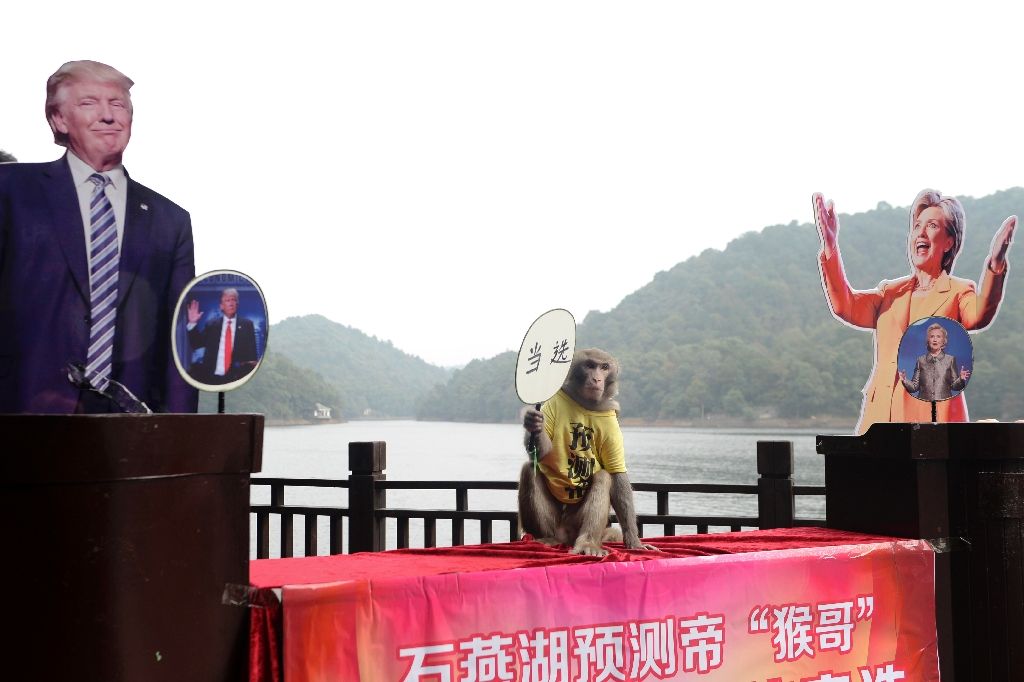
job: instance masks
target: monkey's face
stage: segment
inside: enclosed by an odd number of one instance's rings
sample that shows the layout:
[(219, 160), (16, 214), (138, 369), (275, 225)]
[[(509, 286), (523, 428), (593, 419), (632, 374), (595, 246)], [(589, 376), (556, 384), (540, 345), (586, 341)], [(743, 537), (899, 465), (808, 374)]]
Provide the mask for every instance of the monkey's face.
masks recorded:
[(562, 389), (581, 405), (592, 410), (619, 410), (619, 405), (614, 399), (618, 392), (619, 365), (615, 358), (607, 353), (598, 349), (585, 349), (576, 351), (569, 371)]
[(607, 378), (611, 371), (611, 365), (607, 362), (600, 362), (592, 359), (588, 359), (580, 365), (580, 390), (584, 398), (596, 403), (600, 401), (604, 396)]

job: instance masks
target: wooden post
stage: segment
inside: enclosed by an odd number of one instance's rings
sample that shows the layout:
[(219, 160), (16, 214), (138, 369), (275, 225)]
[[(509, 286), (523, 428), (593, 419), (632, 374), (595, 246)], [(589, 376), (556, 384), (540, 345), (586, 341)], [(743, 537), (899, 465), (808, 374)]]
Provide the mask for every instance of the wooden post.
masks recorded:
[[(280, 556), (283, 558), (289, 558), (294, 556), (293, 547), (293, 516), (290, 512), (281, 511), (280, 516)], [(285, 489), (284, 484), (278, 483), (271, 485), (271, 506), (281, 508), (285, 506)]]
[(329, 529), (330, 539), (330, 555), (344, 554), (344, 540), (343, 517), (335, 512), (330, 515)]
[(318, 516), (315, 514), (304, 514), (304, 556), (318, 556)]
[[(465, 523), (462, 518), (452, 520), (452, 547), (465, 545), (465, 535), (464, 531)], [(468, 487), (456, 488), (456, 511), (468, 511)], [(487, 542), (482, 537), (480, 542)], [(483, 531), (483, 524), (481, 524), (481, 534)]]
[(383, 551), (386, 546), (386, 526), (384, 517), (377, 514), (378, 510), (386, 508), (386, 490), (377, 486), (377, 482), (386, 480), (386, 443), (382, 441), (354, 442), (349, 444), (350, 485), (349, 490), (349, 553), (364, 551)]
[(759, 525), (761, 529), (793, 527), (795, 515), (795, 501), (794, 494), (792, 441), (757, 441), (758, 496), (758, 509)]

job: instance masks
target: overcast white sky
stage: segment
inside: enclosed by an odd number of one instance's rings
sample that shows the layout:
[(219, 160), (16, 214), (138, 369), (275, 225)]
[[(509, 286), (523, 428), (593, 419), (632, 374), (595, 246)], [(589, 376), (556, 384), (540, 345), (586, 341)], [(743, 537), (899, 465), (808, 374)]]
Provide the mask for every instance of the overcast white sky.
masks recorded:
[[(238, 269), (261, 283), (273, 321), (314, 312), (383, 339), (434, 364), (454, 365), (519, 347), (523, 334), (540, 312), (564, 306), (581, 321), (590, 309), (607, 310), (662, 271), (707, 248), (721, 249), (737, 235), (772, 224), (811, 221), (810, 194), (823, 190), (843, 213), (871, 209), (881, 200), (904, 206), (926, 185), (957, 195), (979, 196), (1020, 184), (1022, 4), (900, 3), (483, 2), (256, 2), (11, 2), (3, 11), (0, 146), (26, 162), (59, 157), (43, 115), (45, 79), (65, 60), (88, 58), (110, 63), (134, 79), (135, 126), (124, 164), (133, 176), (191, 211), (198, 273), (221, 268)], [(997, 226), (978, 226), (969, 238), (988, 240)]]

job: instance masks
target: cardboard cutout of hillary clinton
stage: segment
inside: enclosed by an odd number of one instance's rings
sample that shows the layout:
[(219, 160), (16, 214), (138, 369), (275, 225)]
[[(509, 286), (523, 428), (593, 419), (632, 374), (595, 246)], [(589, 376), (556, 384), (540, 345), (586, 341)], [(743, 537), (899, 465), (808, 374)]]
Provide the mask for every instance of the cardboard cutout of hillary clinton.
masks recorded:
[[(855, 433), (862, 434), (875, 422), (932, 422), (930, 403), (914, 399), (903, 383), (898, 365), (898, 349), (904, 333), (913, 321), (932, 316), (942, 316), (957, 322), (969, 331), (978, 331), (989, 326), (995, 318), (1001, 303), (1008, 269), (1007, 254), (1017, 222), (1016, 215), (1006, 218), (993, 237), (979, 283), (953, 276), (952, 270), (963, 243), (966, 225), (964, 210), (959, 200), (932, 189), (924, 189), (917, 195), (910, 210), (906, 251), (911, 273), (896, 279), (882, 281), (872, 290), (853, 290), (848, 282), (838, 243), (839, 221), (832, 202), (817, 193), (812, 198), (815, 220), (821, 241), (819, 264), (822, 285), (833, 316), (851, 326), (872, 331), (874, 338), (874, 366), (864, 390), (864, 398)], [(969, 420), (963, 393), (938, 404), (936, 419), (941, 422), (961, 422)]]

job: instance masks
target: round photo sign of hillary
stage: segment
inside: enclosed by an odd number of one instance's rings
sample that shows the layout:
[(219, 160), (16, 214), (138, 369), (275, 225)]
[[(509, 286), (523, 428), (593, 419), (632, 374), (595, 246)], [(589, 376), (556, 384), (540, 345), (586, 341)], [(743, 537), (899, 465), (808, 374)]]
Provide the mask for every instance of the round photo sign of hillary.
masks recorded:
[(569, 369), (575, 349), (576, 325), (572, 314), (564, 309), (553, 309), (543, 314), (534, 321), (525, 335), (519, 352), (515, 377), (516, 391), (521, 401), (528, 404), (539, 404), (549, 399), (561, 388)]
[(912, 323), (902, 337), (898, 352), (898, 380), (910, 395), (922, 401), (933, 402), (945, 401), (956, 397), (965, 389), (973, 370), (973, 348), (969, 335), (959, 322), (945, 316), (933, 316), (920, 319)]
[(179, 372), (186, 382), (202, 391), (223, 392), (240, 387), (254, 375), (263, 359), (268, 337), (268, 316), (265, 298), (256, 282), (242, 273), (230, 270), (217, 270), (198, 276), (187, 285), (179, 298), (175, 311), (172, 332), (173, 355)]

